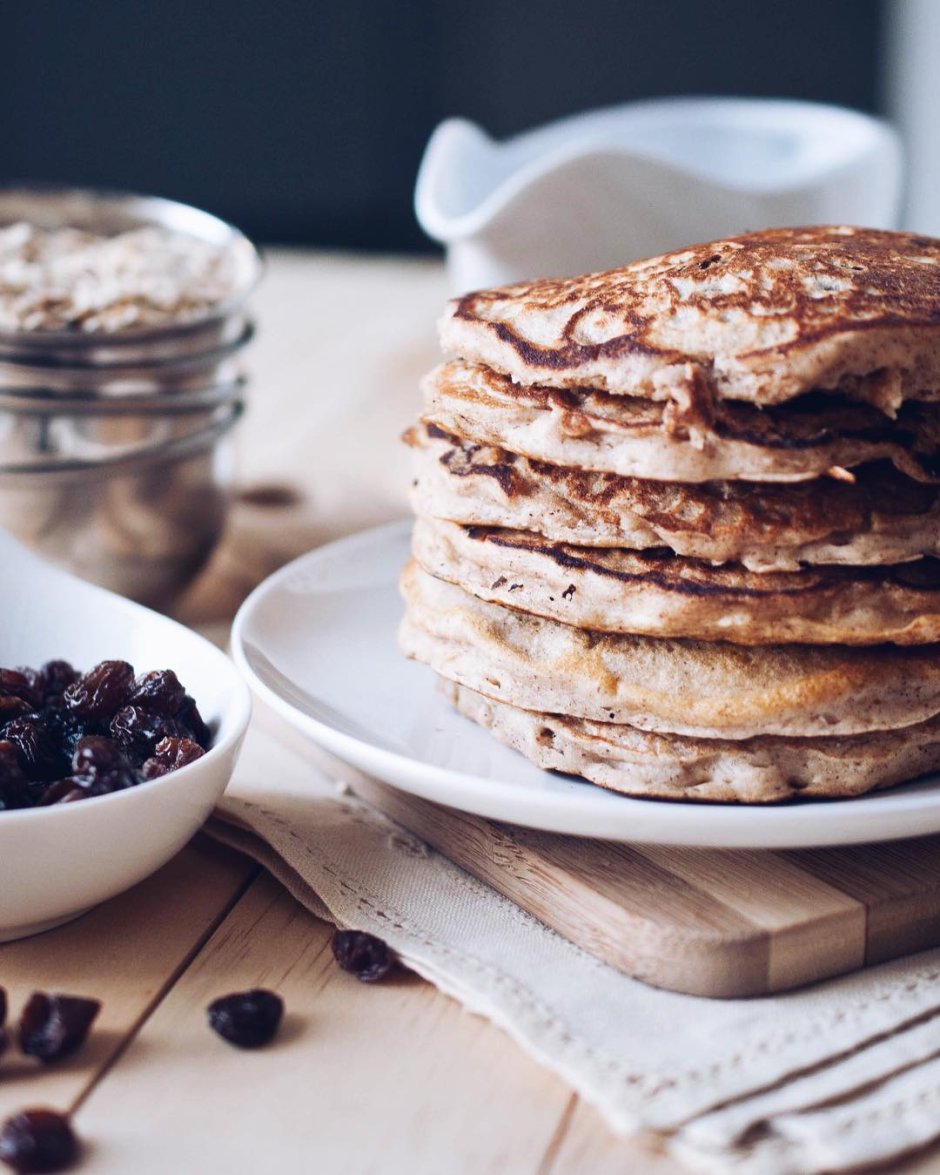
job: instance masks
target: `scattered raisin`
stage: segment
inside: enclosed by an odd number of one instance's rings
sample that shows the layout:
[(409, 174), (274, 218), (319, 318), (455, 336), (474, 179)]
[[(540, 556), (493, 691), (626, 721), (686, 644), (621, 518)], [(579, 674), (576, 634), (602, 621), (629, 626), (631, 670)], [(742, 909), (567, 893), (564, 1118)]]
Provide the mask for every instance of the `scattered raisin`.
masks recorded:
[(113, 660), (101, 662), (64, 690), (63, 699), (68, 710), (84, 719), (101, 722), (108, 721), (126, 701), (134, 682), (134, 668), (125, 661)]
[(246, 992), (235, 993), (219, 998), (209, 1005), (207, 1012), (210, 1027), (227, 1042), (242, 1048), (256, 1048), (269, 1043), (276, 1034), (283, 1015), (283, 1001), (276, 993), (263, 989), (254, 989)]
[(16, 1172), (29, 1173), (58, 1172), (68, 1167), (78, 1157), (79, 1145), (68, 1118), (55, 1110), (40, 1108), (33, 1108), (18, 1112), (7, 1119), (0, 1128), (0, 1159)]
[(19, 1023), (19, 1047), (24, 1054), (46, 1062), (57, 1060), (74, 1052), (85, 1042), (92, 1024), (101, 1007), (100, 1000), (57, 994), (52, 995), (34, 991), (22, 1012)]
[(362, 982), (374, 982), (383, 979), (397, 963), (397, 957), (392, 949), (382, 940), (365, 932), (350, 930), (336, 930), (332, 936), (331, 945), (334, 957), (342, 970), (354, 975)]

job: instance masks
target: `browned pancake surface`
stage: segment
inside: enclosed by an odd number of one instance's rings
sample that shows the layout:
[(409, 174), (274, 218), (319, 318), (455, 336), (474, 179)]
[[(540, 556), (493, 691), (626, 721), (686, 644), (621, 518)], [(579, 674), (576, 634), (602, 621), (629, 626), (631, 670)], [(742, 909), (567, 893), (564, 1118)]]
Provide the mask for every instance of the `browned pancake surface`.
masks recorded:
[(663, 482), (589, 471), (531, 459), (496, 446), (477, 443), (429, 425), (409, 430), (405, 437), (415, 451), (413, 498), (417, 513), (467, 524), (490, 525), (533, 531), (553, 540), (587, 546), (643, 549), (666, 547), (682, 555), (718, 562), (737, 561), (754, 570), (797, 570), (801, 564), (889, 564), (940, 553), (940, 487), (905, 478), (886, 461), (857, 468), (854, 482), (826, 478), (793, 484), (763, 484), (728, 481), (695, 484)]
[(904, 727), (940, 713), (940, 660), (937, 647), (802, 645), (757, 646), (596, 632), (487, 602), (450, 583), (437, 579), (412, 561), (402, 573), (401, 585), (407, 608), (398, 638), (404, 651), (455, 682), (522, 708), (707, 738), (748, 738), (759, 734), (838, 735)]
[(795, 738), (761, 737), (735, 742), (650, 733), (631, 726), (601, 723), (520, 709), (444, 680), (443, 691), (456, 708), (542, 768), (574, 774), (612, 790), (635, 796), (711, 802), (767, 803), (799, 798), (847, 798), (908, 780), (940, 768), (940, 720), (936, 717), (900, 731), (881, 731), (847, 737)]
[(834, 468), (850, 468), (876, 459), (888, 460), (907, 475), (923, 481), (937, 480), (940, 469), (940, 403), (913, 402), (903, 405), (893, 418), (871, 405), (854, 403), (841, 396), (817, 392), (767, 410), (741, 403), (693, 401), (683, 407), (578, 388), (562, 390), (541, 386), (522, 386), (486, 367), (457, 360), (441, 365), (424, 380), (424, 421), (443, 430), (541, 460), (571, 467), (665, 481), (696, 482), (715, 480), (780, 481), (811, 480)]
[(593, 631), (756, 644), (792, 643), (841, 645), (932, 644), (940, 641), (940, 559), (926, 559), (891, 567), (815, 567), (792, 572), (755, 573), (735, 564), (714, 565), (659, 551), (635, 551), (583, 547), (551, 541), (533, 533), (489, 527), (464, 527), (450, 522), (420, 518), (414, 532), (414, 554), (426, 571), (461, 587), (481, 599)]
[(844, 226), (817, 226), (802, 228), (770, 229), (697, 245), (611, 271), (568, 279), (543, 279), (468, 294), (451, 302), (440, 328), (443, 348), (507, 373), (520, 384), (543, 383), (557, 387), (592, 386), (620, 394), (681, 401), (691, 392), (764, 404), (778, 403), (815, 388), (842, 388), (862, 399), (895, 408), (904, 398), (936, 398), (940, 393), (940, 241), (915, 234)]

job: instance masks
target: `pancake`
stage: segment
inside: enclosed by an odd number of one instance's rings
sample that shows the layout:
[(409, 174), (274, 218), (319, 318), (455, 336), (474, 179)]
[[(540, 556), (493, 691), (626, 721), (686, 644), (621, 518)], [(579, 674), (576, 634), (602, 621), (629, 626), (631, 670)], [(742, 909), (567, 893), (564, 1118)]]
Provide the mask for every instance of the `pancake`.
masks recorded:
[(907, 398), (940, 399), (940, 241), (913, 234), (843, 226), (768, 229), (682, 249), (618, 269), (577, 278), (523, 282), (498, 289), (469, 293), (451, 302), (439, 328), (443, 349), (507, 374), (517, 383), (567, 388), (589, 386), (620, 395), (682, 402), (691, 394), (769, 405), (781, 403), (816, 388), (837, 389), (891, 411)]
[(853, 648), (793, 645), (749, 647), (731, 644), (596, 633), (481, 601), (457, 587), (432, 577), (411, 561), (400, 579), (407, 610), (398, 638), (403, 651), (453, 681), (520, 708), (706, 738), (746, 739), (763, 733), (812, 737), (906, 727), (940, 713), (940, 659), (936, 646)]
[(666, 548), (684, 556), (716, 562), (740, 562), (750, 570), (795, 571), (802, 563), (858, 565), (897, 563), (940, 553), (940, 487), (913, 481), (882, 461), (856, 470), (854, 483), (827, 479), (785, 485), (726, 482), (687, 484), (625, 478), (532, 460), (500, 448), (468, 441), (431, 425), (410, 429), (405, 437), (414, 450), (412, 500), (416, 513), (471, 525), (489, 525), (537, 532), (550, 540), (584, 546), (636, 549)]
[(425, 379), (423, 421), (450, 433), (551, 463), (638, 478), (696, 483), (723, 479), (776, 482), (816, 479), (833, 469), (843, 470), (882, 458), (918, 481), (936, 481), (940, 470), (940, 404), (905, 404), (894, 420), (869, 405), (853, 404), (840, 397), (815, 395), (765, 411), (750, 405), (719, 403), (700, 411), (696, 406), (679, 412), (671, 405), (603, 393), (520, 386), (489, 369), (456, 360), (440, 366)]
[(794, 798), (847, 798), (904, 781), (940, 769), (940, 717), (897, 731), (813, 739), (760, 737), (741, 742), (697, 739), (652, 734), (627, 726), (593, 722), (525, 711), (490, 699), (467, 688), (444, 682), (444, 692), (457, 709), (544, 769), (576, 774), (602, 786), (628, 795), (678, 800), (756, 803), (778, 802)]
[(912, 645), (940, 642), (940, 560), (930, 559), (884, 568), (811, 568), (794, 572), (756, 573), (734, 564), (716, 566), (670, 554), (580, 547), (551, 541), (529, 532), (487, 527), (464, 527), (450, 522), (419, 518), (414, 531), (413, 552), (428, 573), (457, 585), (481, 599), (590, 630), (754, 645), (783, 643), (869, 645), (888, 643)]

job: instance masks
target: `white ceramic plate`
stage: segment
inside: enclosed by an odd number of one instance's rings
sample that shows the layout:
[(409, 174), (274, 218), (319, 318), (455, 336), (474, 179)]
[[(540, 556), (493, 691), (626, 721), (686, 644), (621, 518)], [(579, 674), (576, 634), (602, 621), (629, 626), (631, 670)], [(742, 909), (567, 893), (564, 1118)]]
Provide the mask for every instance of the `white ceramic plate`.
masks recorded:
[(583, 781), (542, 771), (450, 708), (438, 692), (433, 672), (404, 658), (396, 647), (396, 630), (402, 607), (395, 582), (408, 553), (410, 523), (396, 523), (353, 536), (306, 554), (265, 581), (240, 608), (233, 631), (233, 655), (260, 696), (311, 739), (356, 768), (410, 793), (476, 814), (529, 827), (625, 842), (756, 848), (817, 846), (894, 839), (940, 831), (940, 776), (854, 800), (802, 802), (766, 807), (728, 806), (634, 799), (613, 794)]

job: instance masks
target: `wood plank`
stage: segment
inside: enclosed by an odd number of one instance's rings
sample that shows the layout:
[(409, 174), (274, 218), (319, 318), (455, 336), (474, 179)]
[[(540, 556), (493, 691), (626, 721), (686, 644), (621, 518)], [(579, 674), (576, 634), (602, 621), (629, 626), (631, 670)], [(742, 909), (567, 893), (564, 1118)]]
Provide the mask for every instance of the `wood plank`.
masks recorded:
[(940, 837), (932, 836), (920, 839), (828, 849), (802, 850), (787, 854), (801, 868), (863, 903), (868, 915), (866, 950), (866, 962), (871, 964), (928, 948), (940, 942)]
[(437, 806), (357, 775), (352, 785), (365, 798), (460, 865), (577, 944), (621, 970), (654, 985), (693, 994), (728, 998), (780, 990), (862, 966), (865, 955), (866, 910), (862, 902), (773, 853), (737, 853), (611, 844), (514, 828)]
[(688, 1169), (663, 1153), (654, 1140), (624, 1140), (611, 1135), (595, 1109), (580, 1099), (573, 1098), (570, 1110), (549, 1153), (544, 1156), (536, 1175), (619, 1175), (631, 1175), (635, 1172), (645, 1175), (687, 1175)]
[[(765, 982), (768, 950), (767, 935), (732, 910), (657, 867), (633, 848), (541, 834), (501, 825), (434, 805), (362, 778), (353, 785), (361, 796), (463, 867), (575, 943), (614, 966), (653, 985), (679, 988), (698, 994), (736, 994), (741, 987), (752, 988)], [(731, 974), (722, 957), (727, 951), (734, 955), (734, 970)]]
[(72, 923), (36, 937), (0, 945), (0, 983), (7, 988), (12, 1022), (33, 990), (45, 990), (100, 998), (103, 1006), (88, 1043), (75, 1057), (45, 1067), (10, 1048), (2, 1063), (3, 1078), (0, 1082), (0, 1120), (25, 1104), (49, 1104), (65, 1109), (75, 1103), (121, 1050), (138, 1025), (225, 914), (258, 869), (254, 862), (206, 840), (190, 845), (152, 877)]
[[(728, 851), (681, 849), (666, 846), (646, 846), (642, 853), (673, 875), (681, 877), (710, 894), (768, 933), (767, 967), (762, 990), (770, 993), (862, 967), (866, 956), (866, 904), (813, 874), (779, 853), (763, 851)], [(733, 969), (736, 960), (729, 955), (725, 965)], [(741, 994), (759, 994), (752, 989)]]
[[(412, 975), (378, 985), (363, 985), (338, 970), (327, 947), (331, 929), (308, 914), (268, 876), (255, 882), (131, 1044), (77, 1112), (76, 1127), (92, 1148), (93, 1175), (164, 1175), (168, 1171), (225, 1171), (229, 1175), (267, 1170), (349, 1172), (461, 1173), (535, 1171), (552, 1138), (571, 1095), (562, 1082), (527, 1058), (509, 1038)], [(205, 1024), (205, 1005), (225, 991), (261, 985), (280, 991), (289, 1010), (280, 1040), (269, 1048), (250, 1053), (237, 1050), (215, 1038)]]

